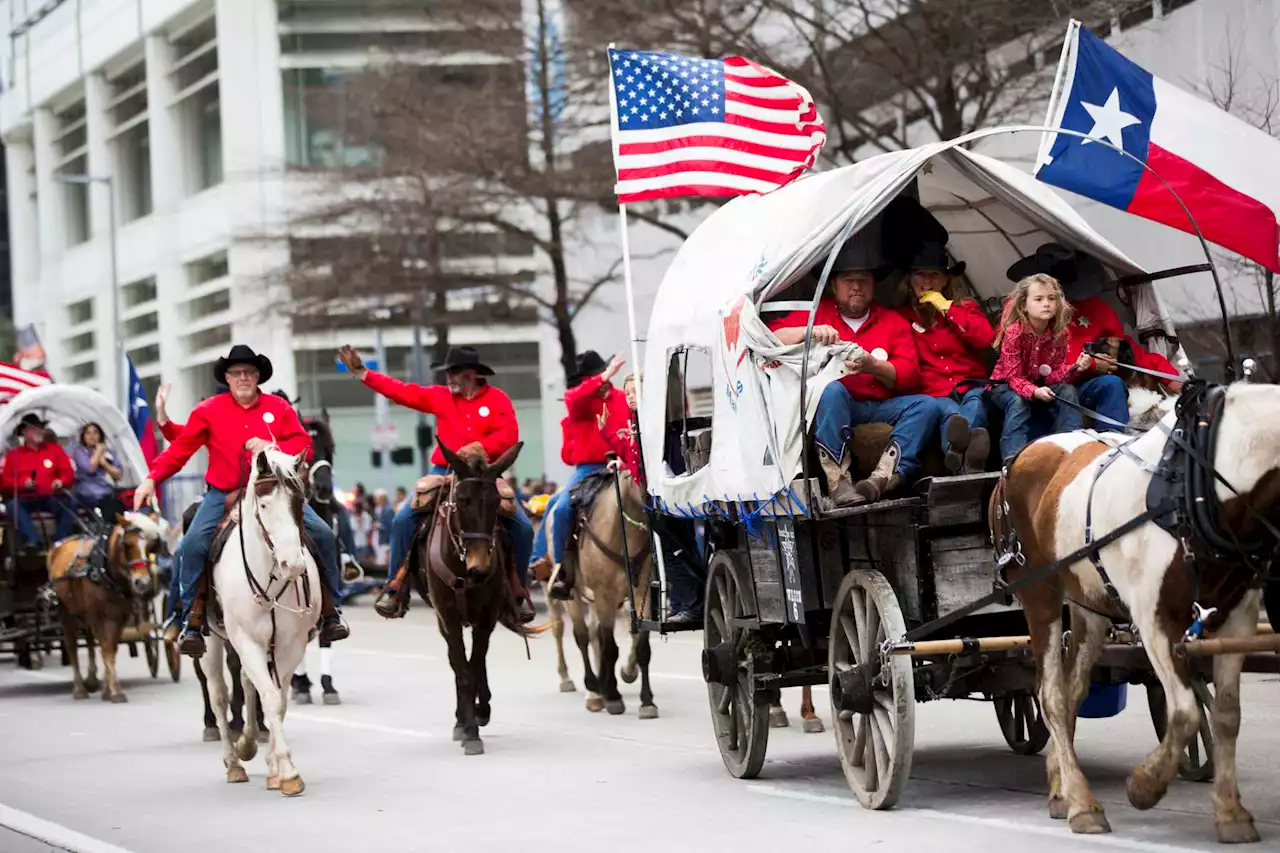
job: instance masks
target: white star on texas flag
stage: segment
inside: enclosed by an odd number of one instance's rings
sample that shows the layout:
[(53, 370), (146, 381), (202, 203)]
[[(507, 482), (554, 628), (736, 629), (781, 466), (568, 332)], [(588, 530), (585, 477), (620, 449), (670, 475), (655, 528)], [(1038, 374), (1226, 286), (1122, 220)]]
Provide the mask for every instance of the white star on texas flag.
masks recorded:
[(1123, 149), (1123, 137), (1122, 132), (1125, 127), (1141, 123), (1140, 119), (1128, 113), (1123, 112), (1120, 107), (1118, 88), (1113, 88), (1105, 103), (1101, 105), (1087, 103), (1082, 100), (1080, 104), (1094, 120), (1093, 128), (1088, 132), (1088, 138), (1080, 140), (1083, 145), (1095, 140), (1106, 140), (1116, 147)]

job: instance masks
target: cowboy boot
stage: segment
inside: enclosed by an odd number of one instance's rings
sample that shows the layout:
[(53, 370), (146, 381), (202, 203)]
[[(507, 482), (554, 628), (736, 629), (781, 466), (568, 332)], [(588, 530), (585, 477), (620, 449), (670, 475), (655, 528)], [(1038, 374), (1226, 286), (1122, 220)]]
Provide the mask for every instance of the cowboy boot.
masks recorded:
[(971, 443), (972, 439), (968, 424), (964, 417), (959, 414), (953, 414), (946, 421), (943, 428), (947, 446), (944, 461), (944, 465), (947, 471), (953, 475), (961, 473), (966, 459), (966, 453)]
[(897, 469), (901, 454), (900, 447), (896, 441), (890, 441), (870, 475), (857, 483), (853, 487), (859, 498), (858, 503), (875, 502), (901, 485), (902, 478)]
[(321, 583), (321, 589), (322, 605), (319, 638), (323, 641), (331, 643), (345, 639), (350, 635), (349, 628), (342, 622), (331, 593), (328, 588), (327, 584)]
[(830, 501), (837, 507), (852, 505), (859, 502), (848, 473), (848, 468), (851, 461), (850, 455), (846, 454), (842, 460), (838, 461), (823, 448), (818, 446), (818, 455), (827, 483)]
[(970, 432), (969, 446), (965, 453), (964, 462), (964, 473), (969, 474), (981, 473), (985, 471), (991, 448), (990, 434), (986, 428), (977, 428)]
[(202, 634), (205, 606), (205, 595), (202, 583), (198, 589), (189, 614), (186, 627), (182, 633), (179, 643), (179, 653), (195, 658), (201, 658), (206, 651), (205, 641)]
[(562, 561), (559, 566), (559, 570), (548, 590), (549, 597), (565, 601), (571, 599), (574, 582), (574, 574), (570, 565), (571, 561)]
[(530, 594), (521, 581), (519, 574), (512, 566), (508, 571), (508, 577), (522, 625), (533, 621), (536, 617), (536, 612), (532, 603)]
[(381, 616), (388, 619), (401, 618), (408, 612), (408, 594), (407, 563), (401, 565), (394, 578), (385, 585), (374, 606), (377, 613)]

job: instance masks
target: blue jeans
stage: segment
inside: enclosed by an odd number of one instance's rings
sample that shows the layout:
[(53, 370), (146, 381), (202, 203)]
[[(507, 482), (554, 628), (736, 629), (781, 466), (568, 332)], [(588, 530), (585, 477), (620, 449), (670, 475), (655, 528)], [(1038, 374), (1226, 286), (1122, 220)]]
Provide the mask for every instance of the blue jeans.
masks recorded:
[[(962, 416), (971, 430), (985, 428), (988, 421), (985, 389), (981, 386), (967, 390), (958, 402), (953, 396), (933, 398), (939, 410), (939, 426), (943, 426), (951, 416), (958, 414)], [(942, 450), (944, 454), (949, 450), (944, 429), (940, 429)]]
[[(1126, 384), (1119, 376), (1111, 374), (1088, 378), (1077, 385), (1080, 404), (1120, 423), (1127, 424), (1129, 420), (1129, 413)], [(1104, 430), (1118, 430), (1121, 428), (1106, 424), (1097, 424), (1098, 428)]]
[[(992, 403), (1004, 412), (1004, 423), (1000, 443), (1002, 461), (1006, 464), (1023, 448), (1032, 441), (1050, 434), (1073, 431), (1082, 428), (1083, 416), (1077, 409), (1056, 401), (1048, 403), (1025, 399), (1002, 384), (989, 391), (988, 396)], [(1076, 386), (1067, 383), (1052, 386), (1054, 392), (1061, 399), (1077, 403), (1079, 396)]]
[[(511, 541), (516, 570), (523, 584), (528, 587), (528, 568), (534, 537), (532, 524), (523, 505), (522, 496), (517, 488), (515, 497), (516, 515), (501, 519), (501, 523)], [(394, 579), (404, 561), (421, 517), (413, 511), (410, 500), (394, 516), (391, 528), (388, 579)], [(449, 471), (445, 466), (433, 465), (429, 470), (430, 474), (443, 475)]]
[(345, 552), (353, 558), (356, 554), (356, 548), (349, 513), (345, 506), (335, 500), (333, 505), (338, 527), (338, 536)]
[(896, 470), (905, 482), (910, 482), (920, 468), (919, 457), (929, 439), (938, 429), (940, 411), (933, 398), (925, 395), (905, 395), (881, 401), (855, 400), (842, 383), (835, 381), (825, 387), (819, 402), (815, 422), (815, 439), (834, 459), (843, 460), (846, 445), (856, 425), (884, 422), (893, 426), (892, 440), (898, 443), (901, 452)]
[(551, 546), (552, 561), (557, 565), (561, 562), (569, 538), (572, 518), (569, 496), (570, 488), (590, 474), (604, 469), (605, 463), (582, 463), (575, 467), (564, 487), (551, 498), (546, 505), (543, 522), (534, 541), (530, 562), (538, 560), (548, 554), (547, 531), (549, 525), (554, 525)]
[(78, 530), (74, 513), (75, 502), (71, 496), (65, 495), (57, 498), (51, 496), (18, 498), (7, 503), (8, 513), (13, 519), (21, 540), (26, 544), (37, 545), (42, 544), (42, 538), (30, 517), (30, 511), (37, 511), (50, 513), (56, 516), (55, 539), (62, 539), (72, 535)]
[[(224, 514), (226, 492), (210, 488), (206, 491), (187, 531), (183, 536), (175, 558), (182, 609), (182, 621), (185, 626), (196, 592), (198, 583), (203, 573), (215, 531)], [(336, 540), (332, 531), (309, 505), (303, 505), (303, 525), (318, 547), (322, 560), (320, 571), (321, 580), (329, 590), (336, 608), (340, 597), (340, 581)]]

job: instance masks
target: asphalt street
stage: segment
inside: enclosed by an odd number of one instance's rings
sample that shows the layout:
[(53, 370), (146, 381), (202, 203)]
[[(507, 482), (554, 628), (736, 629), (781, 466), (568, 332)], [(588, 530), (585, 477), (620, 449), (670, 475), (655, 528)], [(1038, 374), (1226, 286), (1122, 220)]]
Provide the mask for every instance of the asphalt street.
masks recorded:
[[(798, 723), (799, 690), (783, 692), (792, 728), (772, 730), (766, 766), (757, 781), (736, 781), (725, 771), (713, 738), (699, 665), (700, 634), (654, 642), (653, 678), (660, 719), (638, 720), (638, 684), (622, 685), (628, 712), (619, 717), (585, 711), (577, 650), (569, 651), (578, 693), (560, 693), (550, 632), (530, 640), (531, 661), (521, 640), (507, 632), (496, 634), (490, 659), (494, 719), (482, 732), (487, 753), (468, 758), (452, 740), (454, 685), (432, 612), (419, 602), (403, 622), (382, 621), (366, 600), (346, 609), (354, 635), (334, 648), (334, 676), (343, 704), (320, 705), (318, 648), (308, 651), (316, 705), (291, 707), (286, 721), (293, 757), (308, 788), (294, 800), (266, 790), (262, 754), (247, 765), (250, 784), (227, 785), (217, 744), (203, 744), (199, 685), (186, 658), (181, 682), (149, 678), (143, 657), (121, 660), (128, 705), (72, 700), (69, 667), (25, 672), (0, 659), (0, 853), (120, 853), (232, 853), (236, 851), (504, 851), (526, 846), (585, 852), (604, 848), (760, 851), (860, 849), (874, 845), (888, 851), (991, 851), (1004, 844), (1045, 853), (1113, 848), (1146, 851), (1216, 850), (1208, 785), (1176, 781), (1157, 809), (1138, 813), (1124, 798), (1125, 775), (1156, 742), (1143, 690), (1130, 688), (1128, 706), (1117, 718), (1080, 721), (1076, 749), (1115, 830), (1110, 836), (1080, 837), (1046, 815), (1043, 759), (1015, 755), (1006, 747), (989, 703), (947, 702), (919, 705), (913, 775), (896, 810), (863, 811), (845, 785), (831, 733), (803, 734)], [(1246, 675), (1238, 766), (1244, 803), (1256, 816), (1264, 842), (1252, 849), (1280, 850), (1280, 679)], [(828, 724), (831, 709), (825, 689), (815, 689), (815, 703)]]

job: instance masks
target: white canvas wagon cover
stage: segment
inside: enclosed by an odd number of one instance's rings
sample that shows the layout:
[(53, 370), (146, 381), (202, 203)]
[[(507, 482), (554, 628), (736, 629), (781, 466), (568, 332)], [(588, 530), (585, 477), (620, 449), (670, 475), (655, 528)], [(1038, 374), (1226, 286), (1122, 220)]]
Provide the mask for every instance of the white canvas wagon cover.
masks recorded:
[[(710, 215), (682, 244), (660, 286), (647, 330), (641, 401), (641, 437), (649, 491), (668, 511), (699, 510), (710, 502), (765, 501), (784, 492), (801, 471), (800, 378), (803, 344), (782, 347), (760, 318), (760, 306), (817, 267), (821, 269), (848, 224), (850, 234), (879, 227), (878, 213), (916, 178), (920, 200), (950, 232), (948, 251), (967, 264), (966, 277), (982, 299), (1004, 296), (1010, 288), (1005, 269), (1049, 240), (1094, 256), (1117, 275), (1145, 272), (1094, 230), (1057, 192), (1011, 165), (959, 147), (963, 139), (884, 154), (847, 167), (812, 174), (767, 195), (737, 197)], [(676, 476), (664, 460), (669, 360), (680, 349), (701, 350), (710, 356), (714, 405), (709, 463), (694, 472)], [(810, 426), (823, 386), (843, 374), (843, 363), (829, 347), (810, 344), (805, 424)], [(1153, 289), (1148, 282), (1133, 289), (1137, 328), (1174, 330)]]

